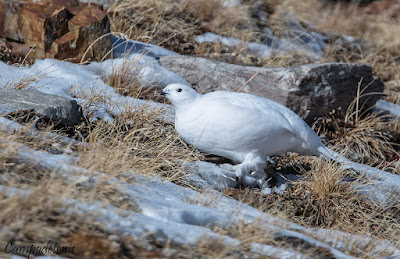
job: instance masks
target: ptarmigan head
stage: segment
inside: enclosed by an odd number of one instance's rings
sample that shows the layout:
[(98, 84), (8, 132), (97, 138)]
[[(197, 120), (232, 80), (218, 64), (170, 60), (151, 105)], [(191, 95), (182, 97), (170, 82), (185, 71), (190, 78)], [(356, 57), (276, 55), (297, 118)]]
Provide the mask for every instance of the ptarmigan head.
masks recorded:
[(200, 95), (200, 94), (195, 91), (192, 87), (186, 85), (180, 84), (169, 84), (164, 88), (160, 94), (165, 96), (175, 107), (178, 107), (192, 102), (196, 100)]

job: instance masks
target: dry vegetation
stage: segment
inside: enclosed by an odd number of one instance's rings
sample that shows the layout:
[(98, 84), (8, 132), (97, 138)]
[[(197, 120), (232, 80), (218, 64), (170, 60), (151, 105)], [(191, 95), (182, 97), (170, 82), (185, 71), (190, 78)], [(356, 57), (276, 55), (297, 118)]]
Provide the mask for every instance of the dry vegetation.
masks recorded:
[(193, 152), (181, 139), (174, 130), (173, 126), (157, 119), (157, 111), (152, 110), (148, 111), (145, 107), (140, 110), (123, 114), (115, 119), (115, 121), (111, 123), (100, 122), (90, 127), (86, 140), (89, 144), (89, 148), (80, 154), (79, 165), (92, 170), (96, 170), (118, 176), (129, 171), (133, 171), (145, 174), (158, 174), (163, 176), (169, 180), (178, 181), (184, 173), (182, 169), (182, 162), (198, 159), (200, 155)]
[[(246, 54), (242, 48), (229, 49), (218, 44), (197, 44), (194, 40), (195, 35), (210, 32), (254, 42), (262, 42), (259, 31), (264, 26), (270, 26), (274, 32), (279, 32), (285, 25), (279, 14), (282, 10), (288, 11), (306, 23), (310, 23), (318, 29), (352, 36), (365, 40), (370, 47), (365, 49), (340, 48), (333, 44), (326, 52), (323, 61), (359, 62), (370, 64), (376, 73), (384, 82), (388, 100), (400, 103), (398, 58), (400, 53), (399, 20), (395, 7), (390, 8), (347, 4), (331, 4), (318, 0), (296, 1), (262, 1), (261, 9), (272, 18), (266, 23), (253, 16), (254, 1), (247, 1), (240, 7), (223, 6), (218, 0), (197, 1), (193, 0), (168, 1), (152, 0), (123, 0), (110, 9), (113, 30), (125, 33), (131, 38), (160, 45), (183, 54), (205, 56), (232, 63), (262, 66), (284, 66), (307, 63), (316, 61), (296, 53), (283, 56), (276, 55), (264, 60)], [(0, 183), (7, 186), (33, 190), (31, 194), (11, 196), (1, 191), (1, 202), (0, 225), (5, 226), (0, 233), (0, 240), (12, 240), (23, 243), (45, 243), (49, 240), (78, 247), (75, 258), (110, 257), (166, 257), (159, 243), (151, 242), (153, 251), (140, 242), (123, 236), (111, 237), (92, 218), (72, 213), (64, 213), (69, 206), (65, 201), (66, 197), (86, 202), (99, 200), (120, 208), (137, 211), (136, 205), (119, 193), (117, 187), (105, 184), (107, 179), (103, 179), (90, 190), (78, 186), (73, 182), (68, 184), (54, 172), (39, 170), (23, 164), (16, 164), (12, 141), (20, 142), (39, 150), (54, 150), (54, 142), (42, 143), (22, 135), (11, 136), (0, 132)], [(294, 183), (282, 194), (264, 195), (258, 191), (249, 189), (227, 190), (224, 194), (264, 211), (309, 227), (321, 227), (390, 240), (400, 247), (400, 227), (399, 206), (383, 207), (360, 196), (356, 191), (357, 184), (366, 184), (362, 178), (352, 182), (346, 181), (353, 172), (345, 171), (336, 164), (313, 158), (293, 156), (278, 157), (276, 167), (284, 168), (296, 166), (304, 178)], [(75, 128), (58, 128), (47, 121), (35, 121), (38, 128), (63, 134), (88, 143), (88, 147), (74, 150), (78, 155), (77, 165), (92, 171), (102, 171), (111, 177), (118, 176), (124, 181), (132, 181), (122, 176), (128, 171), (145, 174), (156, 174), (176, 183), (187, 186), (182, 161), (203, 160), (205, 155), (184, 144), (171, 125), (159, 119), (162, 111), (143, 108), (122, 107), (127, 111), (116, 117), (112, 123), (84, 121)], [(399, 173), (400, 126), (386, 122), (372, 114), (360, 114), (356, 108), (345, 112), (335, 111), (315, 123), (314, 128), (321, 136), (325, 136), (326, 143), (354, 160)], [(239, 258), (250, 243), (255, 242), (284, 247), (290, 246), (290, 242), (274, 240), (269, 233), (259, 230), (256, 224), (243, 224), (213, 230), (222, 234), (228, 234), (243, 241), (243, 251), (234, 251), (228, 248), (222, 249), (221, 243), (214, 240), (207, 240), (194, 250), (186, 247), (172, 247), (177, 252), (169, 257), (192, 257), (202, 254), (211, 257), (225, 257), (236, 253)], [(103, 80), (114, 87), (122, 95), (159, 101), (153, 89), (141, 85), (135, 78), (132, 64), (127, 63), (104, 76)], [(98, 103), (110, 104), (107, 96), (95, 92), (85, 93), (76, 88), (70, 90), (77, 96), (87, 100), (86, 109)], [(29, 78), (25, 81), (10, 83), (8, 87), (23, 88), (35, 79)], [(322, 259), (331, 256), (325, 251), (310, 251), (305, 248), (291, 247), (312, 254), (320, 254)], [(352, 251), (353, 256), (366, 257), (370, 246), (361, 251)], [(21, 122), (31, 121), (32, 117), (18, 115)]]
[[(260, 191), (247, 189), (237, 191), (226, 191), (227, 195), (266, 212), (305, 226), (337, 230), (393, 241), (398, 246), (400, 242), (398, 238), (400, 234), (399, 213), (400, 206), (383, 206), (373, 203), (365, 197), (361, 197), (356, 191), (358, 184), (369, 184), (361, 179), (351, 182), (345, 181), (352, 172), (345, 171), (336, 164), (318, 159), (308, 158), (312, 169), (308, 171), (303, 169), (304, 178), (295, 182), (282, 194), (263, 195)], [(363, 258), (369, 257), (368, 252), (374, 248), (373, 244), (367, 244), (364, 249), (351, 251), (351, 255)], [(250, 236), (254, 238), (264, 238), (266, 244), (272, 244), (271, 235), (263, 233), (254, 234), (260, 228), (254, 227)], [(242, 231), (239, 235), (246, 236), (250, 233)], [(243, 228), (250, 227), (244, 224)], [(287, 244), (279, 244), (285, 247)], [(380, 256), (388, 256), (384, 254)]]
[(138, 60), (127, 60), (129, 59), (123, 61), (123, 63), (119, 65), (114, 65), (109, 73), (103, 75), (102, 80), (107, 84), (115, 88), (118, 93), (124, 96), (127, 96), (142, 99), (152, 100), (160, 102), (164, 99), (159, 94), (160, 90), (152, 85), (150, 84), (144, 84), (139, 81), (140, 73), (140, 66)]
[[(357, 62), (371, 65), (375, 74), (385, 82), (386, 99), (396, 103), (400, 102), (399, 92), (398, 43), (398, 5), (394, 0), (394, 8), (389, 0), (381, 5), (377, 2), (369, 6), (349, 4), (333, 4), (318, 0), (300, 1), (262, 1), (261, 10), (270, 15), (268, 22), (263, 22), (255, 16), (252, 10), (254, 1), (246, 1), (239, 7), (223, 6), (212, 0), (203, 2), (200, 9), (191, 0), (181, 1), (165, 1), (161, 10), (156, 1), (134, 2), (141, 8), (130, 8), (128, 0), (108, 11), (119, 15), (113, 22), (113, 30), (127, 33), (132, 38), (157, 44), (180, 53), (203, 56), (231, 63), (261, 66), (285, 66), (308, 63), (316, 61), (296, 53), (282, 56), (275, 55), (263, 60), (247, 54), (240, 46), (232, 49), (218, 44), (205, 43), (200, 45), (194, 41), (194, 34), (213, 32), (220, 35), (236, 37), (245, 41), (259, 42), (263, 40), (258, 33), (260, 28), (267, 26), (276, 34), (284, 35), (286, 22), (281, 12), (289, 12), (294, 15), (306, 26), (312, 23), (316, 31), (327, 31), (336, 35), (348, 35), (366, 41), (361, 47), (343, 46), (332, 43), (326, 51), (322, 62)], [(232, 191), (234, 197), (257, 207), (307, 226), (333, 228), (360, 234), (390, 239), (398, 243), (399, 222), (396, 216), (398, 208), (383, 208), (359, 197), (354, 188), (354, 183), (345, 182), (347, 172), (332, 164), (314, 160), (310, 166), (312, 170), (304, 172), (304, 180), (297, 182), (283, 195), (275, 195), (267, 198), (253, 190)], [(399, 173), (399, 127), (368, 113), (361, 113), (354, 107), (348, 111), (332, 111), (326, 118), (322, 118), (314, 124), (314, 128), (319, 134), (325, 136), (326, 143), (354, 160)], [(223, 26), (227, 25), (224, 14), (236, 13), (233, 19), (229, 19), (229, 29)], [(128, 19), (133, 13), (137, 14), (135, 19)], [(135, 32), (131, 31), (133, 27), (141, 29)], [(123, 17), (124, 23), (120, 22), (119, 17)], [(363, 254), (353, 253), (358, 256), (366, 256)], [(195, 7), (188, 10), (188, 6)], [(385, 228), (389, 224), (392, 228)]]
[(220, 33), (224, 35), (234, 35), (238, 36), (245, 33), (243, 29), (251, 26), (247, 16), (247, 8), (245, 5), (241, 10), (224, 6), (221, 1), (217, 0), (201, 1), (189, 0), (177, 1), (169, 0), (160, 2), (159, 0), (141, 0), (137, 1), (123, 0), (110, 8), (108, 12), (111, 18), (112, 30), (118, 32), (122, 32), (128, 35), (128, 37), (147, 42), (159, 44), (166, 47), (184, 54), (193, 54), (195, 46), (194, 36), (203, 32), (212, 31)]
[[(67, 247), (74, 247), (74, 252), (59, 254), (74, 258), (130, 258), (134, 256), (151, 257), (162, 257), (164, 246), (154, 241), (147, 243), (123, 235), (115, 236), (109, 234), (94, 220), (95, 215), (85, 215), (74, 213), (73, 204), (67, 201), (71, 199), (89, 203), (101, 201), (119, 208), (136, 212), (140, 211), (134, 203), (118, 191), (118, 183), (110, 185), (106, 181), (118, 175), (122, 181), (132, 182), (132, 180), (121, 175), (129, 171), (147, 174), (158, 174), (172, 181), (184, 183), (180, 178), (183, 174), (181, 160), (189, 160), (195, 157), (193, 152), (185, 146), (173, 131), (171, 125), (165, 125), (156, 119), (156, 113), (144, 109), (133, 113), (126, 113), (110, 124), (103, 122), (89, 124), (82, 128), (60, 132), (62, 134), (75, 131), (81, 131), (87, 137), (83, 140), (89, 144), (88, 148), (82, 147), (77, 150), (79, 154), (78, 165), (93, 171), (98, 170), (108, 174), (90, 188), (86, 188), (79, 180), (78, 174), (67, 180), (55, 172), (33, 167), (16, 159), (16, 149), (21, 143), (37, 150), (45, 150), (50, 153), (61, 152), (53, 148), (54, 141), (44, 143), (33, 137), (25, 136), (23, 131), (11, 136), (0, 131), (0, 185), (27, 191), (28, 192), (10, 196), (8, 189), (1, 189), (1, 204), (0, 223), (3, 227), (0, 236), (0, 242), (3, 247), (9, 242), (17, 245), (28, 246), (32, 244), (43, 246), (49, 241)], [(15, 120), (31, 125), (38, 122), (37, 127), (46, 131), (54, 131), (54, 126), (48, 124), (46, 129), (44, 122), (32, 121), (30, 116), (15, 116)], [(183, 247), (175, 247), (170, 256), (185, 256), (189, 252)], [(1, 256), (10, 256), (2, 248)]]
[[(318, 0), (297, 1), (293, 0), (278, 1), (272, 0), (255, 1), (247, 0), (238, 6), (223, 5), (219, 0), (196, 1), (190, 0), (170, 1), (140, 1), (122, 0), (108, 10), (111, 20), (113, 31), (125, 33), (131, 38), (160, 45), (179, 53), (203, 56), (231, 63), (261, 66), (286, 66), (316, 62), (329, 62), (334, 61), (364, 63), (371, 65), (375, 74), (385, 82), (385, 91), (388, 95), (387, 99), (396, 103), (400, 103), (399, 88), (400, 71), (398, 67), (399, 47), (399, 7), (397, 1), (377, 1), (373, 4), (364, 6), (347, 3), (330, 3)], [(261, 32), (265, 28), (271, 29), (275, 35), (284, 35), (288, 33), (286, 13), (290, 13), (296, 17), (304, 27), (323, 34), (330, 43), (322, 60), (318, 61), (298, 53), (292, 53), (288, 55), (273, 55), (265, 59), (249, 55), (241, 45), (233, 49), (217, 44), (204, 43), (199, 45), (195, 41), (193, 36), (207, 32), (211, 32), (221, 35), (235, 37), (245, 41), (262, 42), (266, 40)], [(353, 45), (349, 42), (343, 42), (338, 35), (347, 35), (365, 41)], [(269, 18), (265, 21), (256, 15), (256, 10), (260, 10)]]
[[(331, 57), (332, 53), (328, 53), (327, 57), (328, 61), (339, 57), (339, 61), (365, 63), (372, 66), (375, 74), (385, 82), (385, 90), (388, 95), (387, 99), (396, 103), (400, 103), (399, 88), (399, 69), (398, 58), (400, 53), (399, 44), (400, 38), (398, 37), (399, 33), (399, 5), (398, 1), (377, 1), (369, 5), (359, 6), (346, 3), (338, 4), (328, 4), (318, 0), (302, 1), (301, 4), (297, 1), (287, 0), (281, 7), (292, 12), (298, 17), (312, 23), (313, 25), (322, 30), (334, 31), (340, 34), (353, 36), (353, 37), (365, 40), (371, 47), (371, 51), (362, 53), (357, 59), (350, 53), (346, 53), (342, 51), (342, 56)], [(312, 15), (317, 12), (320, 15)]]
[(331, 145), (332, 148), (350, 158), (354, 161), (398, 173), (400, 172), (398, 161), (400, 156), (400, 133), (398, 130), (398, 123), (389, 121), (384, 118), (378, 116), (374, 113), (362, 112), (357, 109), (354, 101), (345, 114), (342, 110), (332, 111), (325, 117), (314, 122), (313, 128), (318, 134), (324, 136), (326, 145)]

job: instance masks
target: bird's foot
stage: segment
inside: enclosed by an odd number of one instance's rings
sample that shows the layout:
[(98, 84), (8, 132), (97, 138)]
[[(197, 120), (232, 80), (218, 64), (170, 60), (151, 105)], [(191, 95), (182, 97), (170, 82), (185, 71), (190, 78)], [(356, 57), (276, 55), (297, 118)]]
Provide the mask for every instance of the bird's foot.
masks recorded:
[(233, 165), (225, 163), (225, 164), (218, 165), (221, 169), (229, 171), (235, 174), (236, 178), (236, 180), (240, 185), (243, 181), (244, 173), (243, 168), (239, 165)]
[[(225, 163), (226, 164), (220, 164), (219, 167), (224, 170), (231, 172), (235, 175), (236, 179), (235, 180), (240, 184), (246, 186), (253, 187), (257, 187), (261, 189), (265, 189), (265, 188), (269, 187), (269, 182), (267, 181), (268, 177), (268, 173), (265, 173), (263, 164), (260, 166), (254, 167), (252, 168), (247, 165), (249, 164), (244, 163), (237, 165), (233, 165)], [(274, 163), (274, 161), (270, 157), (268, 161)]]
[(239, 166), (236, 167), (234, 167), (234, 173), (236, 176), (236, 181), (240, 184), (244, 183), (243, 182), (243, 179), (245, 175), (245, 172), (242, 170), (244, 169)]
[(268, 187), (269, 185), (267, 181), (268, 176), (263, 170), (262, 172), (258, 171), (252, 171), (250, 174), (250, 176), (256, 179), (257, 185), (260, 189), (264, 189), (266, 185)]

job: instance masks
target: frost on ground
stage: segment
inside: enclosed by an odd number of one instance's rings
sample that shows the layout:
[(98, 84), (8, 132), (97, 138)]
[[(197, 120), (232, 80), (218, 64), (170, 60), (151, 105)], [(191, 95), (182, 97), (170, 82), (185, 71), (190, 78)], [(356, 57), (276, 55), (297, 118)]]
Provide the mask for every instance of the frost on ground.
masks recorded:
[[(107, 236), (127, 237), (148, 242), (163, 247), (174, 249), (197, 249), (207, 243), (209, 250), (217, 243), (219, 249), (227, 249), (231, 254), (263, 255), (280, 258), (301, 258), (309, 256), (311, 250), (340, 258), (350, 258), (355, 255), (375, 257), (379, 255), (400, 256), (400, 250), (393, 243), (361, 235), (356, 235), (335, 230), (305, 227), (269, 214), (238, 201), (227, 197), (219, 192), (226, 189), (239, 187), (232, 173), (224, 170), (212, 163), (203, 161), (180, 161), (185, 174), (186, 186), (181, 186), (155, 175), (141, 175), (134, 171), (127, 171), (120, 175), (109, 175), (99, 170), (92, 170), (76, 165), (77, 155), (74, 149), (84, 150), (88, 148), (87, 144), (53, 133), (41, 131), (17, 123), (0, 116), (0, 131), (7, 136), (18, 133), (35, 142), (51, 139), (67, 147), (59, 155), (46, 150), (38, 150), (7, 137), (0, 138), (0, 144), (9, 148), (0, 151), (0, 155), (12, 156), (14, 163), (26, 165), (37, 170), (52, 172), (52, 177), (59, 179), (66, 186), (71, 186), (73, 190), (91, 191), (100, 185), (104, 188), (116, 188), (122, 201), (128, 200), (133, 207), (125, 207), (95, 199), (90, 201), (67, 197), (59, 197), (65, 205), (58, 210), (58, 214), (69, 214), (94, 221)], [(119, 95), (114, 88), (103, 82), (102, 77), (110, 72), (112, 68), (128, 64), (134, 68), (131, 75), (144, 84), (161, 88), (172, 82), (188, 83), (179, 76), (162, 68), (154, 57), (132, 53), (128, 57), (83, 65), (75, 64), (49, 59), (38, 61), (30, 67), (14, 67), (0, 63), (1, 78), (0, 87), (12, 87), (21, 82), (25, 82), (24, 87), (37, 89), (42, 92), (75, 99), (84, 109), (85, 115), (92, 121), (102, 119), (111, 123), (118, 114), (141, 108), (150, 109), (155, 108), (164, 110), (161, 120), (170, 124), (173, 120), (173, 112), (170, 105)], [(29, 195), (31, 191), (28, 185), (16, 187), (0, 186), (0, 192), (8, 197)], [(296, 175), (278, 175), (277, 188), (265, 190), (263, 196), (271, 192), (282, 193), (286, 187), (286, 176), (296, 181)], [(238, 234), (238, 229), (250, 227), (249, 234), (256, 233), (257, 240), (247, 239)], [(255, 186), (254, 179), (243, 179), (247, 186)], [(0, 180), (6, 184), (12, 177), (1, 175)], [(363, 192), (376, 194), (376, 190), (369, 190), (360, 188)], [(163, 55), (162, 49), (153, 55)], [(0, 233), (1, 242), (7, 239)], [(368, 252), (364, 252), (366, 246), (370, 248)]]
[(323, 37), (322, 35), (318, 35), (312, 32), (309, 36), (308, 42), (303, 44), (305, 45), (299, 47), (300, 44), (296, 44), (284, 39), (278, 39), (268, 31), (266, 33), (269, 37), (268, 41), (270, 42), (270, 45), (259, 43), (255, 43), (245, 42), (235, 38), (231, 37), (225, 37), (218, 35), (209, 32), (202, 35), (199, 35), (195, 38), (197, 43), (202, 44), (207, 42), (214, 43), (220, 43), (225, 46), (230, 47), (237, 47), (242, 46), (246, 48), (248, 52), (255, 56), (262, 58), (266, 58), (274, 54), (285, 54), (298, 51), (309, 57), (317, 59), (321, 59), (323, 54), (323, 49), (326, 44), (318, 37)]
[[(30, 67), (13, 67), (0, 62), (0, 70), (2, 74), (0, 83), (0, 87), (12, 87), (21, 82), (26, 82), (23, 88), (33, 88), (41, 92), (69, 98), (75, 98), (78, 103), (85, 108), (86, 115), (95, 114), (100, 119), (113, 115), (117, 115), (124, 111), (145, 106), (149, 108), (164, 108), (169, 109), (167, 106), (157, 103), (119, 95), (114, 88), (104, 83), (101, 77), (107, 75), (113, 67), (117, 67), (127, 62), (139, 70), (131, 75), (152, 85), (156, 84), (162, 87), (171, 82), (180, 82), (185, 83), (186, 81), (179, 76), (162, 68), (154, 58), (149, 57), (138, 54), (132, 54), (129, 59), (123, 58), (108, 60), (100, 63), (94, 62), (88, 65), (81, 65), (52, 59), (38, 60)], [(89, 98), (94, 96), (103, 101), (90, 102)], [(172, 117), (172, 113), (165, 112), (166, 115), (171, 121)]]
[[(132, 183), (124, 182), (117, 178), (110, 179), (104, 184), (111, 185), (119, 182), (119, 191), (133, 201), (137, 207), (136, 211), (129, 211), (99, 202), (85, 203), (68, 198), (64, 201), (68, 209), (58, 213), (76, 213), (92, 218), (97, 222), (111, 235), (127, 235), (137, 239), (149, 237), (155, 238), (158, 243), (163, 244), (186, 245), (194, 247), (205, 240), (215, 240), (222, 241), (222, 246), (234, 249), (242, 249), (242, 240), (215, 232), (216, 228), (228, 229), (235, 224), (256, 224), (260, 231), (270, 234), (273, 241), (289, 239), (303, 242), (312, 247), (323, 249), (338, 258), (352, 258), (347, 253), (352, 249), (361, 249), (368, 244), (374, 243), (375, 254), (384, 252), (396, 256), (400, 256), (400, 251), (391, 243), (360, 236), (352, 235), (338, 231), (307, 228), (298, 225), (261, 212), (256, 209), (226, 197), (217, 192), (206, 192), (202, 194), (194, 190), (176, 185), (155, 176), (151, 177), (141, 176), (128, 171), (124, 177), (130, 177)], [(41, 151), (34, 150), (21, 144), (14, 143), (17, 161), (25, 162), (34, 167), (45, 168), (54, 172), (64, 179), (66, 183), (92, 188), (105, 175), (100, 172), (90, 173), (86, 170), (72, 165), (73, 158), (63, 155), (54, 155)], [(254, 253), (281, 258), (289, 258), (303, 256), (298, 251), (274, 246), (273, 242), (264, 244), (253, 242), (250, 251)], [(19, 194), (24, 195), (29, 195), (29, 191), (16, 188), (1, 186), (0, 190), (11, 196)], [(89, 177), (82, 177), (78, 174), (92, 175)]]

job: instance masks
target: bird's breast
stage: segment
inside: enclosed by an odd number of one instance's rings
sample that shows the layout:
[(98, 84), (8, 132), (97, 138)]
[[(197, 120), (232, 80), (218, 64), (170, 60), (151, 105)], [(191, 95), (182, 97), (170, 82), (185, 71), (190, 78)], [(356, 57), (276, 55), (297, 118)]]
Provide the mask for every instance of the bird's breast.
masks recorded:
[(196, 138), (198, 139), (199, 138), (202, 126), (204, 123), (201, 119), (201, 115), (191, 114), (186, 114), (184, 113), (179, 116), (176, 116), (175, 121), (175, 128), (179, 135), (181, 135), (185, 141), (192, 145)]

